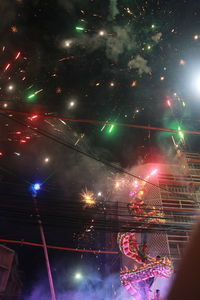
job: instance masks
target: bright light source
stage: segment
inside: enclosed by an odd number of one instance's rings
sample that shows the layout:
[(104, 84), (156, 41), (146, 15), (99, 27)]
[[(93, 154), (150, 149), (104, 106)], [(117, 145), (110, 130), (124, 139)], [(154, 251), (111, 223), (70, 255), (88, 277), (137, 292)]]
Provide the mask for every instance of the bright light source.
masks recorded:
[(70, 101), (69, 104), (69, 108), (73, 108), (75, 106), (75, 102), (74, 101)]
[(109, 133), (113, 133), (112, 132), (115, 126), (112, 124), (109, 129)]
[(167, 100), (167, 104), (170, 108), (171, 106), (171, 101), (169, 100)]
[(105, 31), (101, 30), (100, 32), (99, 30), (99, 35), (102, 36), (106, 35), (105, 34)]
[(198, 40), (199, 38), (200, 37), (196, 34), (195, 36), (194, 34), (194, 40)]
[(8, 88), (9, 91), (12, 91), (14, 87), (13, 85), (9, 85)]
[(100, 198), (102, 196), (102, 192), (98, 192), (97, 196), (98, 195)]
[(64, 42), (64, 46), (68, 48), (71, 46), (72, 42), (71, 40), (67, 40), (65, 41)]
[(79, 272), (75, 274), (74, 278), (77, 280), (83, 279), (81, 278), (83, 277), (81, 273), (80, 274)]
[(30, 117), (29, 118), (31, 121), (38, 118), (38, 115), (33, 115)]
[(86, 190), (82, 191), (81, 195), (81, 199), (85, 204), (85, 205), (90, 207), (95, 206), (96, 202), (96, 200), (94, 196), (94, 193), (85, 189)]
[(200, 91), (200, 76), (196, 77), (196, 79), (194, 79), (194, 87), (199, 93)]
[(33, 191), (35, 191), (35, 192), (40, 190), (41, 186), (39, 183), (35, 183), (35, 185), (34, 183), (32, 187)]
[(179, 125), (178, 130), (179, 137), (183, 140), (184, 140), (184, 134)]
[(158, 169), (154, 169), (150, 174), (151, 176), (156, 174), (158, 171)]
[(28, 96), (28, 99), (33, 99), (35, 97), (35, 93), (31, 94)]
[(131, 87), (135, 87), (137, 85), (137, 81), (133, 81), (131, 84)]
[(185, 60), (181, 59), (179, 62), (180, 65), (185, 65), (186, 64)]
[(79, 31), (84, 31), (84, 28), (79, 26), (76, 26), (76, 31), (81, 32)]
[(6, 104), (5, 102), (3, 105), (4, 108), (7, 108), (8, 106), (7, 102)]
[(46, 163), (48, 163), (50, 159), (47, 157), (44, 159), (45, 164)]

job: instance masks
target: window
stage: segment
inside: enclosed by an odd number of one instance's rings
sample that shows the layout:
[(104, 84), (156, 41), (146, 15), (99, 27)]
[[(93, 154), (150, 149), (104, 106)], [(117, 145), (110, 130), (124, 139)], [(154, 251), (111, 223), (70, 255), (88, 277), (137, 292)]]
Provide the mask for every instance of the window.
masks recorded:
[(179, 257), (179, 251), (178, 247), (176, 243), (171, 243), (170, 241), (169, 245), (170, 251), (170, 255), (173, 257)]

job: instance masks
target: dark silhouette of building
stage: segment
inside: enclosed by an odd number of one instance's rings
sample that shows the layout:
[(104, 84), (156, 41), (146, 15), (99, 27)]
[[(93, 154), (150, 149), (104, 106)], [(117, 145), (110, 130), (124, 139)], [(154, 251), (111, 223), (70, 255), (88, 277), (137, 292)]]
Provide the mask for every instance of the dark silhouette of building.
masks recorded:
[(21, 283), (17, 267), (17, 258), (15, 252), (15, 251), (6, 247), (2, 245), (0, 245), (0, 300), (15, 300), (19, 299), (21, 288)]

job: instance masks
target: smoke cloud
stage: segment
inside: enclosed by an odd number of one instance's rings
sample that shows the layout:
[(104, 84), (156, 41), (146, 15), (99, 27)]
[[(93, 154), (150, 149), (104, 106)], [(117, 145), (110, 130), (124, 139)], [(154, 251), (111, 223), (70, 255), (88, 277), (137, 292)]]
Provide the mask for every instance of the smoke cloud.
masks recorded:
[(158, 33), (153, 36), (152, 35), (152, 40), (157, 43), (159, 42), (162, 36), (162, 33), (160, 32)]
[(111, 36), (107, 37), (106, 44), (106, 54), (108, 58), (115, 61), (116, 62), (121, 54), (123, 54), (126, 50), (130, 50), (134, 48), (135, 46), (134, 40), (132, 36), (131, 37), (130, 27), (126, 26), (124, 27), (114, 26), (113, 28), (114, 34)]
[(131, 69), (138, 69), (139, 76), (140, 75), (142, 75), (144, 73), (149, 74), (151, 73), (151, 69), (147, 64), (147, 60), (146, 60), (142, 57), (139, 55), (138, 54), (135, 58), (130, 61), (129, 60), (128, 67)]
[(115, 16), (119, 14), (119, 11), (117, 5), (117, 0), (110, 0), (109, 10), (110, 14), (109, 15), (108, 20), (111, 20), (115, 18)]
[[(122, 299), (131, 300), (133, 299), (124, 288), (120, 285), (119, 278), (119, 274), (113, 275), (103, 279), (96, 274), (91, 274), (90, 276), (82, 280), (82, 282), (77, 282), (76, 291), (74, 290), (58, 293), (57, 291), (57, 300), (64, 300), (68, 299), (73, 300), (86, 300), (90, 299), (103, 300), (120, 300)], [(42, 283), (38, 283), (30, 294), (23, 300), (34, 300), (36, 299), (49, 300), (49, 288)]]
[(85, 35), (81, 36), (79, 40), (76, 41), (77, 44), (86, 49), (87, 52), (92, 52), (100, 48), (105, 48), (105, 51), (107, 58), (115, 62), (117, 62), (119, 58), (119, 56), (123, 54), (127, 51), (134, 49), (135, 45), (134, 37), (131, 32), (131, 28), (128, 26), (123, 27), (117, 26), (113, 26), (112, 31), (112, 35), (106, 33), (104, 37), (100, 37), (97, 35), (89, 36)]
[(83, 3), (84, 4), (84, 8), (88, 3), (89, 1), (84, 0), (84, 2), (80, 0), (58, 0), (58, 1), (60, 4), (61, 5), (69, 12), (74, 12), (74, 11), (76, 7), (76, 6), (80, 4), (81, 6), (82, 7), (83, 7)]
[(4, 17), (1, 18), (0, 25), (0, 30), (1, 32), (5, 32), (5, 27), (13, 25), (12, 24), (12, 23), (16, 16), (17, 10), (16, 12), (17, 7), (15, 2), (11, 0), (0, 0), (0, 15)]

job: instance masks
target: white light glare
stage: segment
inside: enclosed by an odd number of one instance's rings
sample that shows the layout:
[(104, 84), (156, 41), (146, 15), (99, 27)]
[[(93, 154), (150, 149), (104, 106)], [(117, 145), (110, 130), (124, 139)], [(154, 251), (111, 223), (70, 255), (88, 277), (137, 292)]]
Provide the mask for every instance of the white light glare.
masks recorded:
[(72, 108), (75, 106), (75, 102), (74, 101), (70, 101), (69, 103), (69, 107)]
[(198, 92), (200, 92), (200, 75), (198, 76), (195, 78), (194, 77), (193, 88)]
[(99, 30), (99, 35), (102, 36), (106, 35), (105, 34), (105, 31), (101, 30), (100, 32)]
[(46, 163), (48, 163), (50, 159), (47, 157), (44, 159), (45, 164)]
[(71, 40), (67, 40), (65, 41), (64, 42), (64, 46), (68, 48), (71, 46), (72, 42)]
[(14, 87), (13, 85), (9, 85), (8, 88), (9, 91), (12, 91)]
[(81, 273), (80, 274), (79, 272), (75, 274), (74, 278), (77, 280), (83, 279), (81, 278), (83, 277)]

